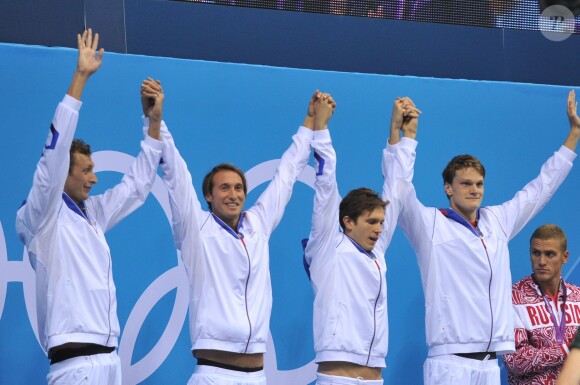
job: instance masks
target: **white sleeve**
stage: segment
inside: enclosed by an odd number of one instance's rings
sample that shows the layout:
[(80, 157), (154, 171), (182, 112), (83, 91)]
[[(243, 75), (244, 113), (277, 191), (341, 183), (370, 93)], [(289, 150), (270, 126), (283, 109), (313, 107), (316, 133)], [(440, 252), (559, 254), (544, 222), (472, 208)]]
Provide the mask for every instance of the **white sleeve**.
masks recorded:
[(172, 136), (164, 122), (162, 122), (161, 129), (161, 133), (162, 139), (165, 145), (161, 165), (163, 179), (168, 191), (170, 204), (172, 215), (172, 228), (174, 240), (177, 249), (181, 251), (184, 240), (187, 237), (194, 239), (187, 239), (194, 244), (199, 244), (199, 236), (201, 220), (204, 213), (202, 209), (193, 184), (191, 175), (184, 160), (176, 147)]
[(499, 219), (505, 232), (509, 239), (513, 239), (522, 229), (548, 202), (568, 175), (572, 167), (572, 163), (576, 156), (576, 154), (565, 146), (561, 146), (543, 165), (539, 174), (535, 179), (530, 182), (510, 200), (498, 206), (485, 207), (493, 212)]
[(329, 130), (323, 130), (314, 132), (314, 138), (312, 145), (314, 151), (316, 179), (315, 180), (315, 194), (313, 206), (312, 223), (311, 230), (305, 252), (306, 261), (310, 266), (315, 258), (317, 264), (324, 264), (324, 259), (334, 255), (335, 243), (339, 225), (339, 206), (341, 198), (339, 194), (336, 178), (336, 154), (331, 141)]
[(108, 231), (143, 204), (148, 196), (154, 183), (163, 147), (163, 142), (147, 136), (141, 142), (141, 150), (137, 157), (126, 174), (122, 178), (121, 182), (101, 195), (90, 197), (87, 201), (87, 205), (93, 205), (96, 219), (104, 232)]
[(76, 130), (79, 113), (82, 102), (66, 94), (56, 109), (44, 148), (33, 177), (33, 183), (25, 204), (18, 210), (16, 224), (18, 234), (23, 243), (28, 246), (32, 238), (42, 230), (43, 226), (50, 225), (56, 218), (59, 208), (62, 203), (62, 194), (68, 174), (70, 159), (70, 147)]
[(273, 177), (265, 191), (261, 194), (253, 207), (248, 210), (257, 215), (269, 236), (281, 220), (286, 206), (291, 197), (294, 184), (307, 163), (310, 155), (310, 143), (313, 135), (312, 130), (301, 126), (296, 134), (292, 138), (292, 143), (282, 156), (280, 163)]
[[(385, 184), (388, 190), (387, 197), (392, 202), (394, 211), (399, 210), (398, 224), (406, 235), (421, 265), (421, 257), (429, 255), (430, 242), (425, 242), (424, 239), (430, 239), (433, 235), (433, 228), (437, 209), (430, 207), (426, 207), (418, 200), (414, 186), (411, 181), (413, 174), (413, 166), (415, 158), (415, 150), (417, 143), (414, 139), (404, 138), (398, 144), (387, 147), (388, 152), (393, 151), (394, 153), (391, 160), (395, 162), (403, 162), (399, 166), (396, 163), (388, 165), (384, 170), (385, 174)], [(389, 239), (389, 234), (386, 235), (385, 240)], [(387, 226), (394, 227), (390, 222)], [(389, 161), (388, 157), (385, 161)]]
[(382, 195), (383, 200), (389, 201), (385, 213), (385, 220), (382, 232), (377, 245), (384, 254), (389, 245), (395, 230), (399, 216), (404, 205), (404, 201), (408, 191), (411, 187), (414, 171), (414, 166), (416, 155), (415, 149), (418, 142), (414, 140), (405, 137), (396, 145), (389, 145), (388, 143), (383, 151), (382, 168), (384, 179)]

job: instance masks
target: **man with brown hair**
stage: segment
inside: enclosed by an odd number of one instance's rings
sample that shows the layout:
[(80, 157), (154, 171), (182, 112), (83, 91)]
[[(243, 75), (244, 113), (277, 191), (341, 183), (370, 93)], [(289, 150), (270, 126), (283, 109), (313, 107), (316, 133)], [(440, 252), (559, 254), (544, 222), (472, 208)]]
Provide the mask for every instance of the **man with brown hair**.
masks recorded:
[(516, 318), (515, 339), (516, 352), (502, 356), (508, 370), (508, 380), (511, 385), (521, 385), (535, 383), (546, 385), (554, 385), (569, 351), (569, 346), (573, 339), (580, 324), (580, 288), (562, 279), (562, 267), (568, 260), (569, 254), (566, 235), (560, 227), (549, 223), (536, 229), (530, 238), (530, 256), (533, 273), (513, 285), (512, 292), (512, 300)]
[[(346, 385), (383, 385), (382, 373), (388, 348), (388, 326), (386, 268), (385, 253), (393, 235), (401, 206), (400, 201), (388, 202), (385, 197), (390, 195), (389, 191), (399, 186), (390, 186), (385, 178), (382, 197), (368, 188), (360, 188), (350, 191), (341, 201), (336, 178), (336, 156), (327, 125), (334, 109), (334, 101), (330, 95), (323, 94), (316, 103), (315, 128), (312, 144), (314, 151), (316, 178), (311, 231), (305, 250), (305, 259), (315, 296), (313, 310), (314, 345), (318, 366), (317, 385), (341, 384)], [(397, 158), (411, 156), (411, 152), (394, 154), (392, 145), (399, 142), (401, 129), (405, 135), (414, 138), (417, 128), (417, 118), (420, 112), (409, 98), (399, 98), (394, 102), (389, 142), (383, 152), (382, 171), (406, 165), (406, 169), (396, 172), (407, 175), (409, 184), (412, 176), (412, 162)]]
[(152, 122), (141, 144), (141, 150), (130, 169), (119, 184), (99, 195), (89, 197), (90, 189), (97, 183), (90, 147), (81, 140), (73, 140), (82, 103), (81, 97), (88, 79), (100, 68), (104, 49), (97, 50), (100, 37), (89, 30), (78, 36), (78, 56), (77, 67), (68, 91), (56, 110), (42, 156), (37, 166), (28, 199), (17, 212), (16, 227), (19, 237), (25, 245), (36, 276), (36, 298), (39, 341), (52, 363), (47, 378), (48, 384), (121, 385), (121, 363), (116, 351), (120, 330), (117, 314), (116, 290), (112, 274), (112, 257), (104, 234), (143, 204), (152, 187), (164, 144), (159, 141), (163, 94), (141, 95), (144, 113)]
[[(246, 180), (242, 171), (231, 164), (223, 163), (215, 167), (206, 175), (202, 188), (204, 197), (210, 211), (203, 210), (192, 183), (192, 177), (166, 126), (162, 122), (162, 135), (165, 146), (162, 165), (163, 179), (168, 189), (172, 213), (172, 228), (175, 245), (181, 254), (190, 284), (189, 327), (192, 354), (197, 358), (197, 366), (188, 383), (192, 385), (220, 384), (243, 385), (265, 385), (266, 379), (263, 364), (268, 337), (272, 298), (269, 267), (269, 239), (280, 221), (291, 196), (294, 184), (308, 162), (313, 125), (313, 106), (317, 96), (316, 92), (309, 102), (309, 108), (303, 124), (292, 138), (292, 143), (282, 156), (280, 163), (271, 181), (252, 207), (244, 211), (247, 189)], [(153, 91), (158, 86), (153, 82), (147, 82)]]
[[(419, 200), (412, 184), (409, 189), (395, 189), (389, 200), (400, 199), (404, 205), (398, 222), (414, 249), (419, 265), (425, 298), (426, 330), (428, 356), (424, 366), (424, 385), (500, 385), (500, 374), (496, 355), (514, 351), (514, 315), (511, 306), (511, 280), (508, 243), (546, 204), (567, 176), (576, 156), (575, 151), (580, 135), (580, 119), (576, 113), (577, 107), (575, 94), (572, 90), (568, 96), (567, 110), (570, 129), (564, 144), (542, 166), (540, 174), (510, 200), (500, 205), (481, 207), (484, 191), (484, 169), (476, 158), (469, 156), (454, 157), (443, 172), (445, 192), (449, 200), (449, 208), (426, 207)], [(406, 183), (406, 175), (389, 175), (391, 185)], [(396, 151), (415, 150), (410, 144), (401, 142)]]

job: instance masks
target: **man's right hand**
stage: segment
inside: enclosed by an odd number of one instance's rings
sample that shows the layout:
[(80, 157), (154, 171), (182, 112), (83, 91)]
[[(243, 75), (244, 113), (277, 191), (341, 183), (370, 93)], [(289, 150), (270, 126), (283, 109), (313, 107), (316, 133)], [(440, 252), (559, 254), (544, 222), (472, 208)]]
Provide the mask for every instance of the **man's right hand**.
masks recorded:
[(400, 132), (402, 129), (404, 137), (410, 137), (414, 139), (416, 136), (418, 124), (418, 118), (421, 113), (420, 109), (417, 109), (413, 101), (408, 97), (397, 97), (394, 103), (392, 113), (390, 125), (390, 133), (389, 144), (397, 144), (400, 140)]
[(148, 135), (155, 139), (160, 139), (160, 132), (161, 122), (163, 118), (162, 113), (164, 98), (164, 93), (159, 80), (155, 80), (149, 77), (141, 84), (141, 100), (144, 115), (149, 118), (149, 126)]
[(77, 36), (78, 50), (78, 57), (77, 70), (81, 75), (90, 76), (100, 68), (102, 64), (102, 59), (104, 52), (104, 48), (99, 49), (97, 53), (99, 39), (99, 35), (97, 32), (93, 38), (92, 30), (90, 28), (82, 33), (82, 37), (79, 33)]
[(570, 125), (570, 130), (569, 134), (564, 143), (564, 146), (568, 147), (571, 151), (576, 151), (577, 145), (580, 138), (580, 118), (577, 113), (577, 108), (578, 104), (576, 98), (575, 91), (571, 90), (568, 95), (567, 104), (567, 113)]
[(309, 102), (309, 103), (306, 116), (303, 123), (303, 126), (311, 130), (315, 130), (314, 129), (315, 120), (314, 122), (315, 111), (315, 104), (318, 99), (322, 94), (319, 90), (316, 90), (313, 94)]
[(143, 81), (141, 88), (141, 101), (144, 115), (152, 121), (161, 122), (162, 118), (162, 110), (164, 99), (164, 93), (159, 80), (155, 80), (150, 77)]
[(401, 129), (403, 132), (404, 137), (408, 137), (414, 139), (416, 138), (418, 125), (418, 119), (421, 113), (422, 112), (418, 109), (410, 98), (406, 98), (405, 102), (403, 103), (404, 115), (403, 123)]
[(99, 35), (96, 33), (93, 40), (92, 30), (88, 29), (83, 32), (82, 36), (79, 34), (77, 35), (78, 55), (77, 67), (67, 93), (72, 97), (80, 101), (88, 78), (98, 70), (102, 64), (102, 58), (105, 50), (102, 48), (98, 50)]
[(328, 128), (327, 125), (330, 119), (333, 114), (336, 104), (331, 95), (327, 93), (321, 93), (321, 94), (316, 102), (314, 107), (315, 111), (315, 130), (323, 130)]

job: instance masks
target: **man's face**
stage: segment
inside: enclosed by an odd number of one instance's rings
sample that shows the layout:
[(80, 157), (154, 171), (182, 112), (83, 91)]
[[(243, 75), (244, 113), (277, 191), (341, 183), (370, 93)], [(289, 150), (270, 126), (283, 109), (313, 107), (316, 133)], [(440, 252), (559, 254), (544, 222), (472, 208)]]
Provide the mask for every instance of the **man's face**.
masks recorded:
[(450, 198), (450, 206), (468, 220), (473, 222), (476, 218), (476, 211), (481, 205), (484, 192), (484, 178), (478, 171), (473, 168), (465, 168), (457, 171), (451, 184), (445, 182), (445, 192)]
[(364, 211), (359, 217), (354, 220), (348, 217), (343, 218), (343, 222), (345, 226), (345, 233), (355, 241), (360, 246), (365, 250), (369, 252), (372, 251), (382, 231), (382, 227), (385, 219), (385, 209), (382, 207), (378, 207), (371, 211)]
[(533, 238), (530, 243), (530, 257), (534, 275), (538, 283), (542, 286), (553, 284), (559, 282), (563, 264), (567, 262), (569, 254), (567, 250), (563, 250), (561, 242), (556, 239), (547, 239), (545, 240)]
[(90, 156), (78, 153), (73, 153), (73, 164), (69, 171), (69, 174), (65, 182), (64, 191), (74, 202), (78, 204), (88, 198), (92, 186), (98, 182), (98, 180), (94, 172), (93, 173), (94, 164)]
[(211, 193), (205, 196), (206, 200), (210, 203), (213, 213), (235, 230), (245, 201), (245, 196), (242, 178), (236, 172), (229, 170), (219, 170), (213, 177), (213, 187)]

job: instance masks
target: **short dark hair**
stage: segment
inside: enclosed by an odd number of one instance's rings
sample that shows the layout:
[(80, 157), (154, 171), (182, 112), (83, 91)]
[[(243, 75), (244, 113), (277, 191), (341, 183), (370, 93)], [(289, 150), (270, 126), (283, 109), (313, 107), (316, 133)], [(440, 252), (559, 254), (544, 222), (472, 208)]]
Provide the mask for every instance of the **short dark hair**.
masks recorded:
[(80, 139), (73, 139), (70, 148), (69, 155), (70, 153), (69, 168), (69, 175), (74, 164), (75, 158), (74, 154), (78, 153), (79, 154), (85, 155), (90, 157), (92, 153), (91, 152), (91, 148), (89, 144)]
[[(213, 178), (218, 172), (223, 171), (232, 171), (238, 174), (242, 180), (244, 194), (247, 195), (247, 185), (246, 178), (244, 173), (241, 169), (230, 163), (221, 163), (216, 166), (208, 173), (204, 177), (202, 185), (202, 191), (204, 198), (208, 195), (211, 195), (214, 185)], [(211, 211), (211, 203), (206, 199), (209, 208)]]
[(567, 251), (567, 238), (563, 230), (558, 226), (554, 224), (546, 224), (537, 228), (533, 233), (530, 239), (530, 245), (533, 239), (547, 240), (552, 239), (559, 241), (562, 251)]
[[(478, 172), (485, 179), (485, 169), (482, 163), (475, 157), (471, 155), (467, 154), (462, 155), (458, 155), (451, 159), (445, 168), (442, 173), (444, 184), (452, 184), (455, 177), (457, 171), (465, 169), (472, 168)], [(448, 199), (450, 199), (449, 195), (446, 194)]]
[(366, 211), (372, 211), (379, 207), (385, 208), (390, 202), (382, 200), (378, 193), (368, 188), (360, 188), (350, 191), (342, 200), (339, 207), (339, 223), (344, 232), (345, 226), (342, 219), (347, 216), (356, 222), (359, 216), (363, 214)]

